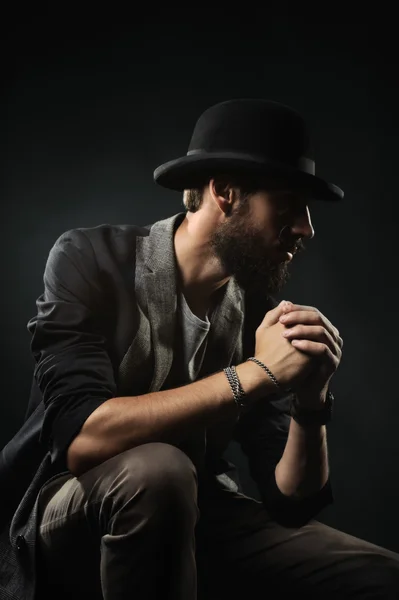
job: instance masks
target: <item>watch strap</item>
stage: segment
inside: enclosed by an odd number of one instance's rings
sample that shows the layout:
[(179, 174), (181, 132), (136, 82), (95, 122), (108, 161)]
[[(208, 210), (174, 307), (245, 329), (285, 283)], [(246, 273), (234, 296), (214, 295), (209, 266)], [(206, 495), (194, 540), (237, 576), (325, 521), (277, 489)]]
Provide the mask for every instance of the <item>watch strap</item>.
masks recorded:
[(334, 397), (331, 391), (327, 392), (325, 403), (323, 407), (319, 409), (311, 409), (303, 407), (298, 403), (296, 395), (294, 394), (291, 404), (290, 413), (292, 418), (301, 425), (323, 425), (331, 421), (334, 402)]

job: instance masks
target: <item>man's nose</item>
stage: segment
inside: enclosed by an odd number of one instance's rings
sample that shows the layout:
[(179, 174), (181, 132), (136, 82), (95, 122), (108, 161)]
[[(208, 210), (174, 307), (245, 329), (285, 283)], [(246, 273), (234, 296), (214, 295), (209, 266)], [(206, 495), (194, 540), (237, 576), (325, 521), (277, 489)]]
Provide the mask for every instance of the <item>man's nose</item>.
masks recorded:
[(308, 239), (312, 239), (314, 237), (315, 233), (314, 229), (312, 225), (310, 213), (307, 206), (304, 210), (297, 214), (295, 216), (292, 227), (292, 232), (299, 237), (304, 237)]

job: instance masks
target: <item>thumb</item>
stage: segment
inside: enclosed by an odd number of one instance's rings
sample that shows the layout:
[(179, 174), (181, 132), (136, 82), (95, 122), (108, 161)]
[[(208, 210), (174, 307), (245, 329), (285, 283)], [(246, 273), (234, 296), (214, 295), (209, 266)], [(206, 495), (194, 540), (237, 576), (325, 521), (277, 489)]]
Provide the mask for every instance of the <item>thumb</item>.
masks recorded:
[(268, 311), (265, 316), (260, 326), (265, 326), (269, 327), (277, 323), (281, 315), (283, 315), (289, 307), (291, 302), (282, 300), (276, 307)]

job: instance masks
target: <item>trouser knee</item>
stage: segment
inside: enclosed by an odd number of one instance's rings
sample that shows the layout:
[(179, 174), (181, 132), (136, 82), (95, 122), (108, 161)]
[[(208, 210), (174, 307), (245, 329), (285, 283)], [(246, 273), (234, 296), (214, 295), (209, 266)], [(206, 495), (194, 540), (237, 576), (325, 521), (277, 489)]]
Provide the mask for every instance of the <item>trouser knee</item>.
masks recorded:
[(170, 444), (156, 442), (141, 445), (120, 454), (107, 462), (106, 473), (104, 479), (104, 495), (110, 502), (113, 512), (141, 503), (145, 504), (146, 513), (162, 518), (178, 514), (182, 520), (185, 515), (192, 519), (197, 520), (199, 515), (197, 500), (198, 483), (196, 468), (188, 456), (178, 448)]

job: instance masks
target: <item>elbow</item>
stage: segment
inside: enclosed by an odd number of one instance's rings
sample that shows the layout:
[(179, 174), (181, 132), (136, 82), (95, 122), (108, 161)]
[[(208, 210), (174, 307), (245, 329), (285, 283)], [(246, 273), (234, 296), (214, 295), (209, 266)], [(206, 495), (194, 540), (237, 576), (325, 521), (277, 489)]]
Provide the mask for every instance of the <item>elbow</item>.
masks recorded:
[(261, 491), (262, 502), (270, 516), (274, 520), (279, 524), (286, 527), (301, 527), (307, 524), (318, 516), (322, 510), (334, 502), (330, 480), (328, 479), (322, 489), (306, 497), (288, 496), (282, 493), (278, 487), (274, 476), (271, 482), (266, 488)]
[(66, 461), (67, 467), (71, 474), (77, 477), (81, 474), (80, 464), (78, 458), (76, 444), (77, 437), (72, 442), (68, 447)]
[[(89, 461), (87, 449), (87, 443), (83, 438), (82, 434), (78, 434), (73, 440), (69, 446), (67, 452), (66, 462), (68, 470), (76, 477), (78, 477), (83, 474), (88, 470), (94, 465), (89, 466)], [(86, 444), (86, 451), (84, 451), (84, 447)]]
[(97, 434), (90, 433), (81, 430), (80, 432), (73, 440), (70, 444), (67, 451), (66, 462), (68, 470), (76, 477), (80, 476), (91, 469), (101, 464), (124, 450), (103, 437), (101, 437)]
[(103, 437), (97, 426), (93, 428), (92, 419), (92, 415), (90, 415), (81, 428), (72, 440), (68, 447), (66, 457), (66, 464), (68, 469), (73, 475), (77, 477), (109, 458), (108, 444), (104, 443)]
[(315, 519), (325, 506), (322, 504), (315, 506), (310, 503), (297, 501), (293, 499), (289, 501), (278, 503), (270, 503), (270, 499), (263, 498), (263, 504), (271, 519), (283, 527), (292, 528), (300, 528), (307, 524), (312, 520)]

